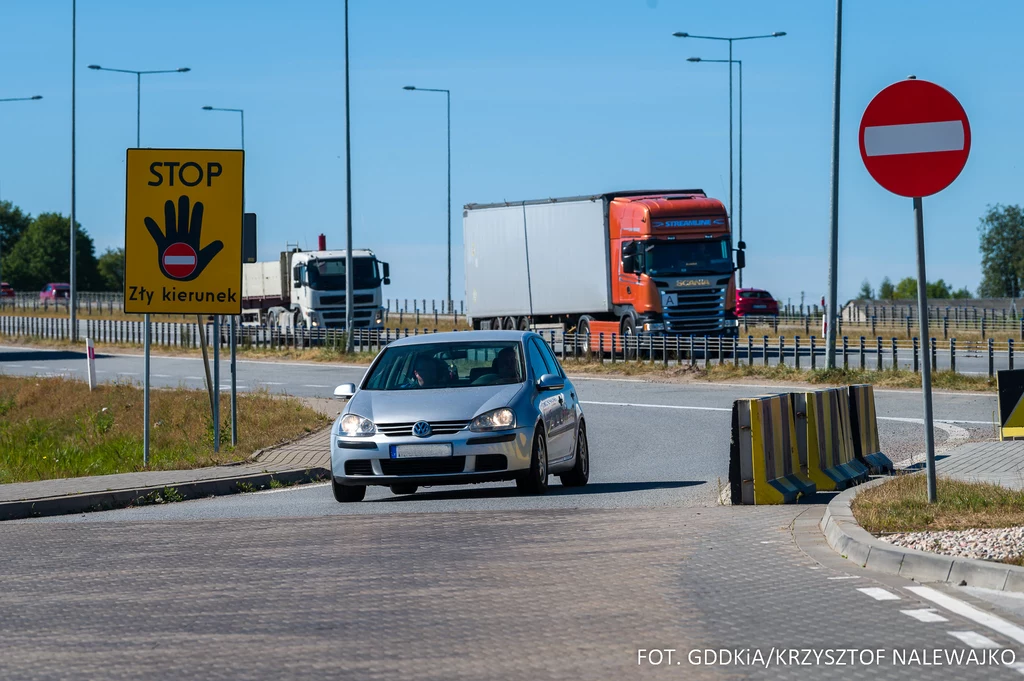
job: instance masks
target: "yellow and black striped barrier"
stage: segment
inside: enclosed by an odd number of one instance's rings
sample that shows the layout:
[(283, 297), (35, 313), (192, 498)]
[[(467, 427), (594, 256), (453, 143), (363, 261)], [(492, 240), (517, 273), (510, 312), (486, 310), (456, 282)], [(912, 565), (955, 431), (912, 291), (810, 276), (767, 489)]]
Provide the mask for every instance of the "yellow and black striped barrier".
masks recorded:
[(815, 485), (800, 468), (794, 412), (790, 394), (775, 395), (735, 400), (732, 412), (732, 437), (730, 457), (730, 490), (733, 504), (772, 504), (793, 503), (801, 496), (816, 493)]
[(813, 391), (793, 393), (797, 443), (801, 467), (819, 491), (838, 491), (867, 480), (869, 472), (868, 467), (857, 460), (855, 456), (848, 395), (846, 388), (830, 388)]
[(1007, 370), (997, 372), (997, 381), (999, 416), (999, 430), (1000, 440), (1024, 439), (1024, 370)]
[(882, 453), (878, 433), (873, 386), (865, 383), (865, 385), (852, 385), (848, 386), (850, 411), (855, 457), (862, 463), (867, 466), (872, 474), (880, 474), (893, 471), (893, 465), (890, 459)]

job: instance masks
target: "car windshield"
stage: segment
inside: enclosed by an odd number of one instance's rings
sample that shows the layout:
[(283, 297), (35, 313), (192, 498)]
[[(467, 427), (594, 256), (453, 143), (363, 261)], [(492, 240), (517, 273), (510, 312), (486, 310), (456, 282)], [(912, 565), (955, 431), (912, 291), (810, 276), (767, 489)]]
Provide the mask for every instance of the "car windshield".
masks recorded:
[(518, 341), (470, 341), (421, 344), (386, 348), (363, 385), (365, 390), (408, 390), (465, 387), (522, 383), (525, 375), (521, 346)]
[(732, 271), (728, 240), (703, 241), (694, 241), (688, 242), (678, 241), (655, 240), (644, 243), (644, 272), (650, 276), (664, 276), (694, 274), (721, 273)]
[[(346, 285), (345, 262), (344, 258), (334, 260), (314, 260), (309, 262), (307, 268), (308, 278), (310, 287), (316, 290), (328, 291), (333, 290), (345, 290)], [(380, 284), (377, 261), (373, 258), (363, 257), (353, 259), (354, 289), (376, 288)]]
[(740, 297), (746, 299), (758, 299), (771, 300), (772, 296), (768, 292), (762, 291), (744, 291), (740, 293)]

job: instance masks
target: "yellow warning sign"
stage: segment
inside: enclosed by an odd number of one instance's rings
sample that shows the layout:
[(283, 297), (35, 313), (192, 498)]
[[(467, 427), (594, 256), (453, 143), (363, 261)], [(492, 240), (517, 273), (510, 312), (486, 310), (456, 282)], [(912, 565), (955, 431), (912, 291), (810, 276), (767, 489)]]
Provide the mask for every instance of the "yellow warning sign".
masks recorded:
[(238, 150), (137, 149), (127, 149), (125, 251), (126, 262), (124, 311), (129, 313), (241, 314), (241, 300), (244, 152)]

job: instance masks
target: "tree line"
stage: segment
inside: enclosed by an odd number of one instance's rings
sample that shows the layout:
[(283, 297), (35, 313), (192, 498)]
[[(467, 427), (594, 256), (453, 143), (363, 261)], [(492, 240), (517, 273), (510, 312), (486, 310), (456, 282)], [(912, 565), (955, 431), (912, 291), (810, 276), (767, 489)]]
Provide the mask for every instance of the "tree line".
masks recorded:
[[(9, 201), (0, 201), (0, 270), (3, 280), (11, 285), (15, 290), (29, 292), (42, 290), (48, 282), (70, 282), (70, 218), (58, 213), (42, 213), (34, 217), (26, 213)], [(108, 249), (98, 257), (95, 253), (94, 242), (80, 223), (76, 223), (76, 280), (79, 289), (89, 291), (123, 291), (125, 265), (123, 248)]]
[[(982, 280), (977, 292), (978, 298), (1016, 298), (1021, 296), (1024, 285), (1024, 212), (1019, 205), (1003, 206), (999, 204), (988, 207), (978, 226), (981, 257)], [(858, 296), (860, 300), (911, 300), (917, 298), (917, 282), (915, 277), (905, 277), (895, 284), (888, 277), (884, 277), (876, 292), (866, 278), (862, 283)], [(955, 289), (940, 278), (937, 282), (927, 282), (927, 297), (933, 299), (962, 299), (971, 298), (971, 292), (965, 287)]]

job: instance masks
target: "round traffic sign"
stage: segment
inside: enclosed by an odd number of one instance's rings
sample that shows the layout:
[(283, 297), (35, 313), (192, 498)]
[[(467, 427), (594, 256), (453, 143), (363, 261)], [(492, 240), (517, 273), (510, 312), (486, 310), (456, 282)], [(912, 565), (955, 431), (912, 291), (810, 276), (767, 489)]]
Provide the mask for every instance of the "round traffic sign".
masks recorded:
[(187, 277), (193, 273), (197, 266), (197, 256), (195, 251), (191, 245), (181, 242), (169, 244), (163, 255), (163, 261), (164, 269), (169, 276), (180, 279)]
[(927, 81), (909, 79), (887, 86), (871, 100), (862, 117), (859, 133), (860, 151), (867, 170), (880, 185), (892, 192), (905, 197), (923, 197), (939, 192), (955, 180), (965, 165), (970, 151), (971, 137), (967, 115), (957, 99), (944, 88)]

